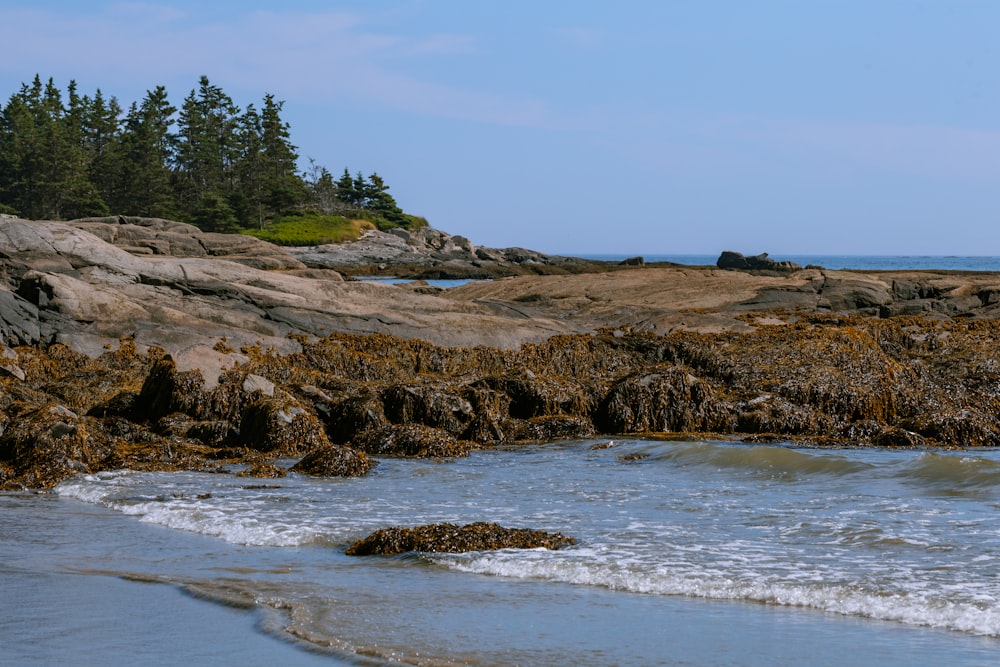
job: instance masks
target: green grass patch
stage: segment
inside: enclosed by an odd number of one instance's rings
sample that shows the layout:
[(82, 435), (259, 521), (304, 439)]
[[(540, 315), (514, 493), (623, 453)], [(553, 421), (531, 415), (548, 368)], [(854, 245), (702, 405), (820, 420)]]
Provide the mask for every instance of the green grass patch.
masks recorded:
[(243, 233), (283, 246), (307, 246), (349, 242), (357, 239), (363, 231), (375, 228), (374, 224), (368, 220), (350, 219), (341, 216), (323, 215), (298, 215), (282, 217), (269, 224), (262, 230), (245, 230)]

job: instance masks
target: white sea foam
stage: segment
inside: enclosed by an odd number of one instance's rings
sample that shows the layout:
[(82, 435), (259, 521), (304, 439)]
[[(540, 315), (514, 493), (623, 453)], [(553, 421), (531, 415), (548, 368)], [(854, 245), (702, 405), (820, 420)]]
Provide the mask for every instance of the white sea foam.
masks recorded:
[(710, 599), (745, 601), (785, 606), (809, 608), (822, 611), (990, 636), (1000, 636), (1000, 610), (994, 597), (985, 594), (978, 600), (955, 602), (918, 591), (894, 593), (847, 585), (834, 585), (806, 581), (773, 581), (766, 577), (752, 578), (734, 577), (731, 570), (706, 569), (699, 572), (672, 572), (661, 568), (654, 571), (630, 568), (628, 561), (617, 561), (612, 565), (605, 561), (563, 557), (549, 552), (529, 554), (494, 553), (438, 557), (437, 561), (459, 571), (523, 579), (536, 579), (603, 587), (632, 593), (687, 596)]
[(234, 544), (261, 546), (298, 546), (322, 541), (326, 537), (323, 526), (312, 522), (290, 521), (278, 503), (262, 501), (259, 496), (247, 493), (228, 496), (209, 491), (193, 495), (180, 486), (164, 484), (153, 494), (148, 486), (146, 476), (138, 473), (118, 472), (118, 473), (82, 476), (62, 483), (55, 489), (60, 495), (104, 506), (138, 518), (144, 522), (215, 537)]

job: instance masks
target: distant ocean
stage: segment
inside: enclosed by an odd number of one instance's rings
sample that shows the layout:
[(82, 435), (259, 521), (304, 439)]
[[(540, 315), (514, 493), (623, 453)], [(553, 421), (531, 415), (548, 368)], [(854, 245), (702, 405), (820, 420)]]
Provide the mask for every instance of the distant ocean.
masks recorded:
[[(944, 270), (971, 271), (1000, 271), (1000, 256), (867, 255), (833, 255), (769, 254), (769, 258), (779, 261), (790, 261), (804, 266), (813, 265), (832, 270), (848, 269), (853, 270)], [(669, 262), (679, 264), (697, 266), (714, 266), (720, 254), (650, 254), (643, 255), (645, 262)], [(617, 254), (594, 254), (582, 255), (586, 258), (607, 261), (619, 261), (642, 254), (636, 253), (631, 255)]]

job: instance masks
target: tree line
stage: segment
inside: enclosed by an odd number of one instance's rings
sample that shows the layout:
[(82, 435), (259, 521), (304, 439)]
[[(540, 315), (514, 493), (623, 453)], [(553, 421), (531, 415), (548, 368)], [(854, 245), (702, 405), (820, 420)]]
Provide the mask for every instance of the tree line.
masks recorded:
[(163, 85), (147, 91), (144, 98), (124, 109), (115, 97), (105, 97), (101, 90), (81, 96), (74, 80), (63, 93), (50, 78), (45, 84), (37, 74), (32, 83), (23, 85), (0, 111), (0, 211), (31, 219), (69, 219), (117, 214), (185, 220), (209, 231), (236, 231), (242, 228), (259, 228), (280, 216), (304, 212), (365, 217), (382, 226), (406, 226), (411, 219), (400, 210), (383, 179), (374, 173), (367, 177), (345, 171), (339, 179), (310, 159), (310, 168), (300, 173), (298, 148), (291, 143), (289, 125), (281, 116), (284, 103), (266, 93), (259, 108), (251, 103), (241, 110), (222, 89), (203, 76), (177, 109), (170, 101)]

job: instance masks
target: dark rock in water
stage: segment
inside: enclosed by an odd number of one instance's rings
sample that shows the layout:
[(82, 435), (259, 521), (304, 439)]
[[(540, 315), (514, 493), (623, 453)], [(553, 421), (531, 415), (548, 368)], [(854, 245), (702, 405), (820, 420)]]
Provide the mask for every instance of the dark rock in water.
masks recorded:
[(312, 452), (308, 454), (290, 469), (294, 472), (316, 476), (356, 477), (366, 475), (377, 463), (363, 453), (348, 447), (337, 445), (333, 445)]
[(382, 392), (385, 416), (395, 423), (417, 423), (445, 430), (457, 435), (466, 429), (473, 416), (473, 409), (469, 401), (448, 388), (433, 386), (415, 386), (395, 385)]
[(377, 429), (385, 427), (389, 423), (384, 413), (384, 407), (380, 396), (375, 392), (366, 390), (350, 396), (335, 404), (329, 406), (323, 418), (327, 425), (327, 431), (330, 437), (334, 442), (343, 443), (349, 442), (358, 434), (370, 429)]
[(768, 271), (789, 272), (798, 271), (802, 269), (801, 265), (788, 261), (779, 261), (769, 258), (767, 253), (751, 256), (745, 256), (740, 253), (732, 251), (723, 251), (718, 259), (716, 264), (718, 268), (723, 269)]
[(728, 417), (724, 408), (715, 399), (710, 385), (680, 368), (673, 368), (666, 371), (627, 377), (614, 386), (600, 407), (597, 422), (602, 431), (614, 433), (633, 433), (667, 431), (685, 432), (701, 430), (714, 431), (728, 431), (726, 424)]
[(926, 446), (926, 439), (918, 434), (898, 427), (892, 427), (884, 431), (874, 438), (873, 444), (880, 447), (895, 448), (909, 448)]
[(419, 424), (400, 424), (365, 431), (352, 440), (352, 445), (357, 449), (373, 456), (402, 457), (452, 457), (468, 455), (472, 443), (457, 440), (453, 435), (444, 430)]
[(733, 251), (723, 251), (717, 261), (716, 264), (718, 268), (725, 269), (746, 270), (751, 267), (745, 256), (741, 253)]
[(516, 440), (530, 440), (544, 442), (559, 439), (578, 438), (587, 438), (595, 435), (596, 431), (592, 422), (584, 417), (564, 415), (536, 416), (525, 421), (523, 429), (516, 433)]
[(0, 436), (0, 460), (8, 461), (24, 486), (48, 488), (74, 473), (91, 472), (91, 464), (98, 462), (108, 454), (107, 444), (88, 433), (87, 418), (81, 418), (71, 410), (61, 405), (51, 405), (35, 410), (21, 411), (16, 408), (7, 411), (4, 416), (5, 425)]
[(274, 479), (286, 477), (287, 473), (284, 469), (272, 463), (263, 462), (259, 462), (252, 465), (246, 469), (236, 474), (237, 477), (251, 477), (267, 479)]
[(401, 528), (397, 527), (382, 529), (351, 545), (344, 553), (354, 556), (377, 555), (392, 555), (409, 552), (433, 552), (456, 553), (504, 549), (532, 549), (537, 548), (556, 549), (574, 544), (576, 540), (558, 533), (552, 533), (538, 530), (506, 528), (494, 523), (478, 522), (462, 526), (448, 523), (419, 526), (412, 528)]
[(318, 418), (289, 395), (272, 397), (264, 397), (247, 405), (242, 414), (240, 430), (240, 439), (243, 444), (255, 450), (280, 455), (293, 455), (328, 447), (330, 443), (322, 423)]
[(827, 415), (811, 408), (793, 403), (779, 396), (763, 395), (754, 398), (741, 408), (737, 423), (737, 430), (744, 433), (757, 434), (779, 433), (791, 435), (809, 434), (831, 432), (834, 426), (833, 420)]

